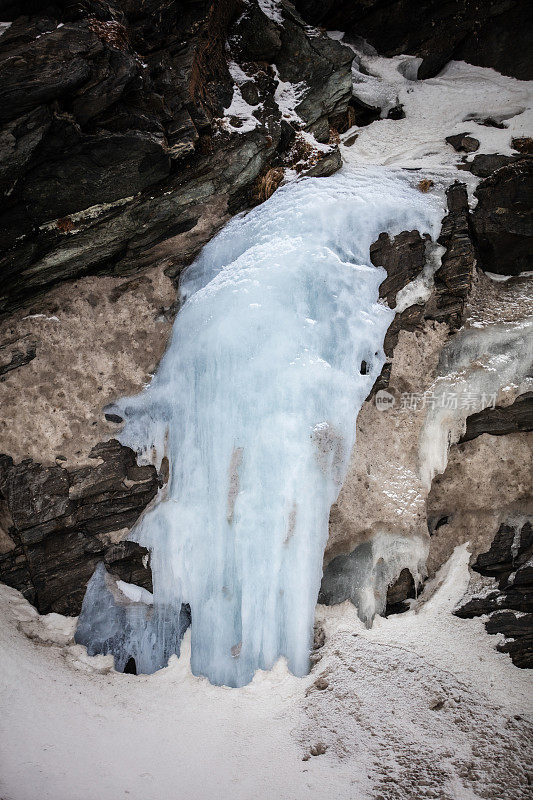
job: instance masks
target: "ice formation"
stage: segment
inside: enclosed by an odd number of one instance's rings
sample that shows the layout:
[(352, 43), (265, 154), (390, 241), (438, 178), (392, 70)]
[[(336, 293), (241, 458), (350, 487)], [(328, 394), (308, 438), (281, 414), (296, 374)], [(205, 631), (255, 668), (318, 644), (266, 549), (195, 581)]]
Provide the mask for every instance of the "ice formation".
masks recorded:
[[(194, 674), (207, 676), (213, 683), (240, 686), (250, 681), (256, 669), (269, 669), (283, 655), (294, 675), (308, 672), (315, 606), (319, 589), (330, 507), (340, 489), (354, 442), (356, 416), (384, 363), (383, 338), (394, 313), (378, 300), (378, 288), (386, 273), (370, 264), (369, 247), (383, 230), (393, 235), (413, 227), (436, 238), (442, 211), (438, 200), (413, 189), (406, 174), (376, 168), (341, 172), (330, 178), (305, 179), (279, 189), (268, 202), (232, 220), (205, 248), (185, 274), (181, 287), (183, 304), (175, 322), (171, 343), (153, 380), (141, 395), (118, 402), (113, 409), (127, 421), (119, 439), (136, 450), (140, 459), (160, 464), (166, 454), (171, 465), (168, 484), (130, 537), (150, 548), (154, 587), (153, 606), (144, 618), (160, 620), (159, 627), (146, 623), (141, 645), (138, 627), (132, 632), (146, 673), (157, 669), (170, 651), (179, 651), (179, 611), (185, 602), (191, 606), (191, 666)], [(92, 611), (100, 606), (96, 583), (83, 607), (90, 641)], [(102, 625), (96, 633), (102, 648)]]
[(511, 324), (495, 324), (482, 328), (475, 327), (459, 332), (443, 350), (438, 367), (439, 374), (432, 388), (425, 395), (427, 413), (420, 439), (420, 473), (423, 484), (429, 489), (435, 475), (444, 472), (447, 464), (449, 447), (460, 439), (466, 428), (467, 417), (497, 403), (502, 391), (518, 395), (533, 388), (533, 319), (529, 318), (522, 322)]
[(175, 607), (158, 604), (154, 607), (152, 595), (142, 588), (114, 580), (100, 562), (89, 582), (79, 619), (75, 637), (77, 643), (85, 645), (89, 655), (113, 654), (116, 671), (122, 671), (133, 657), (137, 673), (150, 673), (166, 665), (170, 656), (179, 651), (181, 639), (190, 622), (190, 616), (186, 607), (179, 605)]
[(409, 537), (381, 532), (370, 540), (362, 543), (349, 554), (343, 554), (336, 557), (329, 563), (324, 571), (318, 602), (328, 605), (334, 605), (349, 599), (357, 608), (360, 619), (369, 627), (376, 615), (384, 612), (387, 599), (387, 589), (399, 576), (404, 568), (410, 571), (416, 586), (420, 584), (426, 573), (425, 567), (429, 547), (427, 541), (418, 536)]

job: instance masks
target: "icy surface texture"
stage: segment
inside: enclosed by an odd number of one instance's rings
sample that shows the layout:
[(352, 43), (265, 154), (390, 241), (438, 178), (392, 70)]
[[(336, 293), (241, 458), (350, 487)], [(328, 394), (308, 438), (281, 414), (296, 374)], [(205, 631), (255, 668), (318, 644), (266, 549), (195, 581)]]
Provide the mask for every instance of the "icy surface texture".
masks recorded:
[(446, 467), (450, 445), (458, 441), (466, 429), (467, 417), (499, 402), (501, 393), (514, 396), (533, 389), (533, 317), (520, 323), (507, 325), (494, 324), (483, 328), (474, 327), (458, 333), (443, 350), (438, 369), (440, 374), (425, 399), (427, 414), (420, 440), (420, 468), (422, 481), (428, 489), (435, 475), (443, 473)]
[(417, 586), (425, 576), (425, 565), (428, 553), (428, 542), (418, 537), (408, 537), (379, 532), (373, 539), (361, 544), (350, 553), (337, 556), (327, 566), (324, 573), (318, 602), (328, 605), (338, 604), (348, 599), (357, 607), (359, 617), (367, 626), (371, 625), (376, 614), (382, 614), (386, 607), (387, 589), (397, 579), (405, 567), (410, 571)]
[(151, 595), (147, 590), (112, 579), (101, 562), (96, 569), (88, 585), (75, 636), (76, 643), (86, 645), (89, 656), (113, 654), (116, 671), (123, 671), (130, 658), (134, 657), (137, 673), (149, 673), (166, 665), (171, 654), (179, 653), (181, 639), (190, 622), (190, 618), (185, 608), (164, 607), (160, 605), (154, 608)]
[[(119, 439), (137, 451), (139, 458), (159, 464), (166, 454), (170, 464), (169, 482), (131, 537), (151, 549), (155, 610), (191, 604), (192, 670), (218, 684), (240, 686), (250, 681), (256, 668), (268, 669), (283, 655), (295, 675), (308, 672), (314, 613), (320, 583), (330, 507), (341, 487), (354, 441), (356, 416), (384, 363), (382, 340), (394, 313), (378, 301), (378, 288), (386, 273), (370, 264), (369, 247), (383, 230), (395, 235), (413, 227), (436, 236), (442, 211), (435, 200), (412, 189), (407, 178), (379, 168), (290, 183), (248, 214), (234, 219), (204, 249), (182, 280), (183, 304), (175, 322), (171, 343), (152, 382), (141, 395), (121, 401), (115, 409), (127, 421)], [(153, 640), (153, 627), (147, 627), (145, 653), (153, 646), (152, 672), (161, 665), (161, 654), (170, 652), (172, 644)], [(171, 643), (177, 638), (170, 626), (163, 631)], [(361, 361), (366, 361), (368, 372), (361, 375)]]

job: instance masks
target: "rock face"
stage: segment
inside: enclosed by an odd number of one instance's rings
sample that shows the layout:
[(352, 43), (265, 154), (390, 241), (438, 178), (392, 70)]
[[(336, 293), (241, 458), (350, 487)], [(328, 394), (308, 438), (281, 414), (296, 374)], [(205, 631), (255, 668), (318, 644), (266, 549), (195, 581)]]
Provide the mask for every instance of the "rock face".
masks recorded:
[(475, 192), (478, 202), (473, 214), (472, 220), (483, 269), (495, 273), (507, 275), (515, 275), (530, 269), (533, 250), (533, 160), (525, 158), (503, 166), (480, 183)]
[[(27, 17), (15, 3), (5, 7), (4, 18), (13, 22), (0, 38), (0, 190), (3, 194), (0, 216), (1, 271), (0, 314), (58, 281), (93, 272), (131, 273), (167, 258), (169, 274), (176, 275), (230, 214), (253, 202), (253, 184), (265, 170), (300, 159), (292, 149), (297, 128), (309, 130), (323, 143), (330, 138), (329, 116), (344, 112), (351, 97), (351, 50), (306, 26), (289, 2), (280, 3), (279, 22), (264, 14), (256, 0), (244, 8), (235, 0), (224, 0), (219, 3), (113, 0), (80, 4), (58, 3), (39, 16), (35, 4), (27, 3)], [(301, 89), (295, 109), (283, 115), (273, 96), (280, 80), (297, 80)], [(235, 92), (241, 93), (249, 118), (223, 117)], [(332, 150), (313, 174), (329, 174), (340, 166), (338, 151)], [(177, 250), (173, 237), (191, 231), (191, 238)], [(233, 75), (229, 66), (238, 60), (242, 65)]]
[(381, 52), (387, 55), (408, 53), (423, 58), (417, 76), (424, 78), (435, 76), (449, 60), (453, 59), (493, 68), (504, 74), (527, 80), (533, 76), (527, 37), (533, 23), (532, 6), (523, 0), (488, 1), (482, 4), (469, 0), (444, 4), (438, 0), (348, 0), (320, 2), (316, 0), (296, 0), (296, 5), (304, 17), (315, 24), (320, 23), (330, 30), (348, 30), (366, 39)]
[(443, 220), (439, 243), (445, 247), (440, 266), (434, 275), (435, 287), (435, 295), (426, 312), (427, 317), (442, 321), (446, 320), (453, 331), (462, 325), (464, 306), (473, 281), (476, 264), (476, 255), (472, 238), (466, 186), (460, 183), (454, 183), (447, 191), (448, 214)]
[(133, 525), (139, 515), (157, 492), (158, 484), (155, 467), (137, 465), (133, 451), (112, 440), (94, 448), (89, 456), (99, 462), (95, 466), (67, 469), (59, 465), (45, 466), (30, 461), (16, 464), (7, 456), (0, 456), (0, 497), (2, 528), (0, 563), (0, 580), (18, 589), (43, 613), (53, 611), (65, 614), (79, 614), (87, 582), (99, 562), (103, 561), (112, 574), (128, 582), (133, 582), (151, 590), (151, 573), (147, 565), (147, 550), (132, 542), (113, 543), (114, 537)]
[(531, 522), (520, 520), (513, 524), (502, 524), (499, 529), (488, 551), (479, 555), (471, 568), (478, 573), (498, 579), (498, 589), (470, 599), (455, 610), (457, 616), (465, 618), (488, 615), (485, 625), (487, 632), (491, 634), (499, 633), (505, 635), (505, 641), (498, 643), (497, 650), (509, 653), (515, 665), (524, 668), (533, 668), (533, 567), (531, 561), (533, 554), (533, 530)]

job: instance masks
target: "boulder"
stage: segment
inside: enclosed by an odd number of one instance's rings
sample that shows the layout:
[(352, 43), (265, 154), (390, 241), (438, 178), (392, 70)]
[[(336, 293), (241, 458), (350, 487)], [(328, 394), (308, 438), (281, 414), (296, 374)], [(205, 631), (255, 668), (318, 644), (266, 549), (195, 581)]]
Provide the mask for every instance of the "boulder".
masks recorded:
[(446, 137), (446, 142), (452, 146), (457, 152), (468, 152), (466, 153), (474, 152), (479, 149), (480, 141), (466, 133), (462, 134), (458, 134)]

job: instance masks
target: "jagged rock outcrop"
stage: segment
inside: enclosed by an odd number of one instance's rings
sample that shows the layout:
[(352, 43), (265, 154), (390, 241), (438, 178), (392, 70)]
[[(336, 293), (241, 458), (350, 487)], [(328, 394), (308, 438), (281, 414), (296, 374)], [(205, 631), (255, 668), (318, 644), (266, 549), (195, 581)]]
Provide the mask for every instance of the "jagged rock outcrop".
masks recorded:
[(113, 541), (133, 525), (159, 488), (155, 467), (137, 465), (133, 451), (112, 440), (94, 448), (89, 456), (98, 462), (93, 466), (70, 468), (60, 465), (46, 466), (30, 461), (14, 464), (10, 457), (0, 456), (0, 493), (1, 519), (0, 580), (18, 589), (43, 613), (53, 611), (65, 614), (79, 614), (87, 582), (99, 562), (103, 561), (109, 572), (122, 579), (151, 589), (151, 573), (148, 566), (148, 551), (133, 542)]
[(306, 19), (316, 24), (323, 24), (327, 29), (348, 30), (366, 39), (383, 54), (390, 55), (407, 53), (423, 58), (417, 76), (424, 78), (435, 76), (450, 59), (461, 60), (482, 66), (492, 67), (505, 74), (526, 80), (533, 76), (527, 32), (533, 24), (532, 6), (524, 0), (492, 0), (481, 4), (473, 0), (445, 3), (436, 0), (371, 0), (328, 0), (296, 0), (296, 5)]
[(467, 418), (466, 430), (459, 443), (469, 441), (484, 433), (488, 433), (492, 435), (503, 435), (520, 431), (533, 431), (533, 393), (527, 393), (520, 396), (510, 406), (497, 406), (493, 408), (489, 407)]
[[(308, 129), (323, 143), (330, 138), (329, 116), (345, 111), (351, 96), (351, 50), (304, 24), (292, 5), (283, 1), (276, 15), (267, 16), (255, 0), (245, 7), (235, 0), (217, 3), (110, 0), (80, 4), (59, 1), (40, 13), (33, 3), (6, 5), (3, 18), (13, 22), (0, 38), (0, 188), (4, 195), (0, 215), (1, 270), (0, 313), (58, 281), (93, 272), (130, 273), (166, 259), (170, 275), (176, 275), (229, 215), (253, 202), (254, 183), (267, 169), (302, 159), (293, 147), (296, 129)], [(279, 81), (298, 80), (299, 96), (292, 112), (279, 108), (274, 96)], [(315, 174), (329, 174), (340, 166), (339, 152), (333, 146), (328, 154), (317, 151), (307, 162)], [(239, 116), (223, 117), (237, 91), (249, 116), (247, 126)], [(191, 236), (177, 251), (172, 238), (189, 231)], [(234, 59), (243, 64), (231, 74), (230, 65)]]
[(515, 665), (524, 668), (533, 668), (533, 568), (531, 560), (533, 556), (533, 529), (530, 521), (521, 520), (514, 523), (501, 525), (488, 551), (480, 554), (472, 565), (472, 569), (482, 575), (498, 579), (498, 588), (470, 598), (454, 610), (455, 615), (464, 618), (490, 615), (484, 624), (489, 634), (503, 634), (506, 640), (498, 643), (497, 649), (510, 655)]
[(458, 329), (462, 324), (464, 306), (471, 287), (477, 260), (471, 232), (467, 190), (465, 185), (456, 182), (446, 190), (448, 213), (442, 223), (441, 232), (438, 241), (445, 248), (439, 269), (434, 274), (435, 293), (426, 310), (426, 317), (448, 322), (452, 330)]
[(497, 170), (479, 184), (475, 192), (478, 202), (472, 216), (473, 229), (475, 234), (482, 268), (489, 272), (506, 275), (516, 275), (530, 269), (533, 250), (533, 159), (525, 158), (510, 163)]

